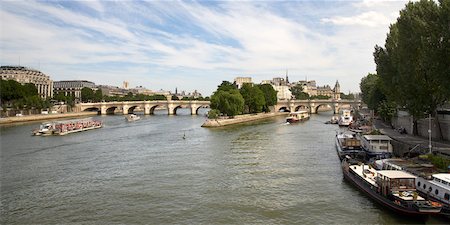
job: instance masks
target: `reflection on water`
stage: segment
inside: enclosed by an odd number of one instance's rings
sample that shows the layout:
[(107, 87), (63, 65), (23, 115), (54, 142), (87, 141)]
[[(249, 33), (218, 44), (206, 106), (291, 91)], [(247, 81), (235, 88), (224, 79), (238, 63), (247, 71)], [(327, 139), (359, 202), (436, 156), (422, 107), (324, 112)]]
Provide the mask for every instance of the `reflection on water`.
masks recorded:
[[(335, 151), (333, 138), (338, 126), (323, 124), (332, 117), (328, 112), (312, 116), (310, 120), (300, 124), (286, 125), (283, 118), (277, 118), (250, 125), (241, 125), (223, 128), (207, 129), (199, 127), (206, 118), (202, 116), (191, 116), (188, 109), (180, 109), (177, 116), (167, 116), (164, 111), (155, 111), (156, 115), (142, 117), (140, 121), (126, 122), (123, 116), (98, 116), (105, 124), (104, 128), (60, 137), (31, 137), (31, 131), (40, 123), (34, 123), (17, 126), (1, 127), (1, 224), (54, 223), (183, 223), (206, 224), (227, 223), (238, 224), (255, 223), (259, 224), (300, 223), (344, 224), (353, 223), (412, 223), (425, 222), (403, 218), (383, 209), (343, 180), (338, 158)], [(443, 223), (439, 218), (430, 218), (427, 223)]]

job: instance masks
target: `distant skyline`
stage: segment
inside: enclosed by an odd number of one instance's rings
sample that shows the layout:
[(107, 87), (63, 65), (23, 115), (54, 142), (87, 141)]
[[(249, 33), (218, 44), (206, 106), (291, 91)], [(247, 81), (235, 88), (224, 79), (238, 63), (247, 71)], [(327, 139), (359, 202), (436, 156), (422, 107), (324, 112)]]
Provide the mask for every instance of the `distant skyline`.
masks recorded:
[(391, 23), (395, 23), (400, 11), (408, 1), (215, 1), (19, 1), (0, 1), (1, 27), (0, 65), (19, 65), (41, 70), (55, 81), (80, 79), (92, 81), (98, 84), (122, 86), (123, 81), (129, 81), (130, 87), (143, 86), (152, 90), (185, 90), (189, 92), (197, 90), (205, 96), (210, 95), (224, 79), (230, 81), (239, 76), (250, 77), (257, 83), (277, 77), (284, 77), (288, 69), (290, 82), (306, 79), (315, 80), (318, 86), (333, 85), (339, 80), (342, 92), (359, 92), (359, 83), (362, 77), (376, 71), (372, 53), (376, 44), (383, 46)]

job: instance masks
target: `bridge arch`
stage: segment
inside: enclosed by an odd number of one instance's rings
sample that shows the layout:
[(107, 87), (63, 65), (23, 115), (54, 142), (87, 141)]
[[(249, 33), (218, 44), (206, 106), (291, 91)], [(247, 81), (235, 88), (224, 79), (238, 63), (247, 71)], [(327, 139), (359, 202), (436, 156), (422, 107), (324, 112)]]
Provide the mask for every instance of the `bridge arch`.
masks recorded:
[(151, 107), (150, 108), (149, 113), (150, 115), (154, 115), (154, 112), (156, 108), (163, 106), (164, 105), (155, 105)]
[(280, 111), (286, 112), (290, 112), (290, 108), (287, 106), (282, 106), (278, 108), (277, 112), (282, 112)]
[(307, 110), (310, 108), (306, 105), (299, 105), (295, 107), (295, 111), (303, 110)]
[(128, 114), (133, 114), (135, 109), (139, 106), (136, 105), (134, 105), (128, 108)]
[[(200, 105), (200, 106), (193, 108), (191, 108), (191, 116), (192, 115), (198, 115), (199, 109), (204, 108), (210, 108), (209, 105)], [(192, 111), (193, 109), (194, 111), (193, 113)]]
[(97, 107), (89, 107), (91, 108), (87, 108), (82, 111), (89, 112), (98, 112), (96, 113), (101, 114), (101, 109)]
[(119, 107), (115, 106), (110, 106), (112, 107), (108, 107), (106, 110), (106, 114), (111, 115), (115, 113), (115, 110)]
[(316, 106), (315, 107), (315, 112), (318, 113), (319, 113), (319, 108), (324, 106), (334, 111), (334, 106), (331, 104), (325, 103), (321, 103)]

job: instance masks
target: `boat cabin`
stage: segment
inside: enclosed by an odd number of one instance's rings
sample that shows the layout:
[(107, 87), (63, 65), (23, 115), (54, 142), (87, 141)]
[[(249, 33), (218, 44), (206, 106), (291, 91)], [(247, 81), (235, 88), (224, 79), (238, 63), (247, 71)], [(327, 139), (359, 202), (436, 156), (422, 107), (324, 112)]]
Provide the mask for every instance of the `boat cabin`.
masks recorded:
[(393, 140), (388, 136), (386, 135), (363, 135), (362, 138), (362, 144), (365, 150), (370, 153), (377, 155), (378, 154), (385, 154), (387, 153), (392, 155), (393, 149), (391, 142)]
[(301, 121), (309, 119), (309, 115), (308, 111), (298, 111), (294, 112), (291, 112), (286, 119), (286, 121), (290, 123), (295, 122)]
[(412, 197), (414, 196), (409, 196), (403, 193), (404, 192), (411, 193), (416, 191), (415, 182), (415, 176), (403, 171), (393, 170), (382, 170), (377, 172), (377, 176), (376, 181), (381, 190), (382, 195), (386, 196), (393, 195), (397, 197), (406, 200), (410, 200), (404, 198), (408, 197)]

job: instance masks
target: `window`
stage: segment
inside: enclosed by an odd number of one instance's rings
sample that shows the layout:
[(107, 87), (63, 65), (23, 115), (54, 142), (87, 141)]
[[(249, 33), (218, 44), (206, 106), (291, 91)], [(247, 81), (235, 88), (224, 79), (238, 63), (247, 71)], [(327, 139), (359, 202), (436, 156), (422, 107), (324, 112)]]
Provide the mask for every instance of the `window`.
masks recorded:
[(438, 195), (439, 193), (438, 189), (435, 189), (435, 194)]
[(432, 191), (432, 187), (430, 186), (428, 190), (429, 190), (430, 193)]
[(450, 199), (450, 195), (447, 193), (444, 194), (444, 199), (447, 200), (449, 200)]
[(426, 189), (426, 184), (423, 184), (423, 189)]
[(417, 184), (418, 187), (421, 186), (421, 182), (419, 181)]

